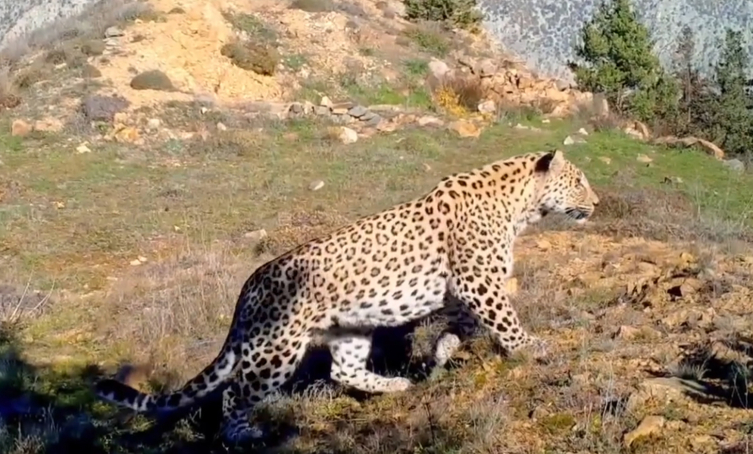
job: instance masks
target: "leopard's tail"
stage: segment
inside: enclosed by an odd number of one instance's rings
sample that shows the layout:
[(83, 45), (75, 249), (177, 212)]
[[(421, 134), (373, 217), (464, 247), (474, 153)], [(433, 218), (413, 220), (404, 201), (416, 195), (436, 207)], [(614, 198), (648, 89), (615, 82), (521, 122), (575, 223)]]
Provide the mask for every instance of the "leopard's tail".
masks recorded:
[(113, 379), (105, 379), (98, 382), (95, 386), (95, 395), (104, 400), (140, 412), (169, 412), (189, 405), (213, 391), (236, 372), (239, 366), (241, 357), (241, 347), (229, 334), (220, 352), (213, 361), (179, 390), (172, 393), (159, 395), (143, 393), (125, 384)]

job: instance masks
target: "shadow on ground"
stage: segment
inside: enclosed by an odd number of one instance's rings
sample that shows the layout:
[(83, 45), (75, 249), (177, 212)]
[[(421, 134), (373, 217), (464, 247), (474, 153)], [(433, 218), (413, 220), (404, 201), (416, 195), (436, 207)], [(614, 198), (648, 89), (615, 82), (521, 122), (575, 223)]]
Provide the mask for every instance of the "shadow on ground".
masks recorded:
[[(0, 333), (0, 413), (5, 428), (0, 445), (4, 452), (18, 451), (18, 445), (27, 446), (19, 452), (79, 452), (96, 453), (129, 452), (209, 453), (229, 451), (219, 438), (222, 387), (196, 406), (159, 420), (152, 419), (99, 401), (91, 391), (94, 383), (107, 374), (98, 367), (91, 365), (72, 367), (62, 371), (44, 367), (34, 367), (23, 360), (12, 329), (3, 329)], [(424, 359), (413, 356), (413, 335), (415, 324), (396, 328), (382, 328), (375, 333), (370, 368), (381, 374), (407, 376), (417, 382), (426, 377)], [(310, 349), (295, 377), (281, 389), (281, 396), (303, 395), (313, 387), (337, 387), (329, 378), (331, 357), (326, 347)], [(299, 434), (299, 423), (295, 414), (273, 414), (262, 410), (258, 417), (268, 434), (263, 445), (257, 444), (256, 449), (292, 452), (297, 451), (283, 448)], [(373, 397), (366, 393), (346, 392), (360, 402)], [(329, 444), (326, 439), (321, 441), (325, 446)]]

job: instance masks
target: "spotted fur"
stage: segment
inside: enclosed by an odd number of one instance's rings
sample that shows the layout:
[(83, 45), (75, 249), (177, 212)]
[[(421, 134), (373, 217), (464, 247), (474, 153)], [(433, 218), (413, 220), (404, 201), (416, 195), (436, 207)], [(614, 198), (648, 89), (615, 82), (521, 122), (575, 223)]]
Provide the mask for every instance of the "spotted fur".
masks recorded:
[(243, 285), (225, 343), (214, 361), (176, 392), (162, 395), (147, 395), (114, 380), (102, 380), (95, 390), (101, 398), (138, 411), (170, 411), (195, 402), (229, 379), (231, 385), (223, 392), (224, 436), (230, 442), (261, 436), (261, 431), (249, 423), (248, 409), (291, 378), (313, 337), (323, 335), (333, 356), (331, 375), (336, 382), (368, 392), (393, 392), (407, 390), (412, 384), (407, 378), (381, 376), (365, 369), (373, 329), (378, 326), (397, 326), (440, 311), (450, 315), (450, 323), (435, 345), (435, 361), (441, 367), (478, 324), (491, 331), (501, 346), (510, 351), (533, 346), (538, 355), (547, 354), (544, 342), (524, 330), (507, 296), (504, 283), (513, 272), (513, 241), (526, 226), (551, 213), (561, 213), (582, 224), (590, 217), (599, 201), (582, 171), (565, 159), (560, 150), (519, 155), (445, 178), (429, 192), (413, 200), (359, 220), (332, 233), (299, 246), (258, 268)]

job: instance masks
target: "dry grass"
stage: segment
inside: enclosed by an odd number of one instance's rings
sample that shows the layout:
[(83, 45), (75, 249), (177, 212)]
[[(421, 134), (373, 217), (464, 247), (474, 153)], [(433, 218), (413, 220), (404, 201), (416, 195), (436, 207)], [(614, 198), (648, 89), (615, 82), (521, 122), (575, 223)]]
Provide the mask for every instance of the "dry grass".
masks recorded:
[[(137, 434), (137, 445), (126, 444), (119, 434), (148, 427), (145, 418), (131, 419), (93, 399), (88, 387), (103, 367), (110, 374), (123, 363), (146, 366), (142, 389), (173, 389), (211, 360), (222, 343), (242, 281), (260, 264), (302, 242), (328, 232), (353, 219), (407, 199), (433, 186), (443, 175), (515, 153), (543, 149), (581, 126), (555, 123), (539, 133), (497, 125), (488, 128), (472, 147), (449, 133), (411, 129), (365, 139), (356, 148), (326, 139), (326, 126), (310, 121), (242, 123), (231, 112), (212, 109), (201, 115), (196, 104), (173, 104), (150, 114), (190, 130), (206, 129), (210, 136), (186, 141), (174, 140), (148, 150), (117, 144), (81, 156), (62, 146), (63, 137), (2, 138), (8, 187), (0, 230), (0, 256), (10, 259), (0, 271), (2, 317), (10, 322), (0, 389), (22, 410), (25, 395), (38, 396), (45, 420), (15, 425), (30, 412), (14, 415), (0, 446), (4, 452), (30, 453), (73, 450), (108, 452), (221, 452), (224, 448), (215, 441), (218, 402), (209, 402), (195, 418), (163, 431), (159, 442)], [(708, 220), (745, 223), (721, 208), (746, 206), (747, 198), (734, 192), (723, 205), (690, 189), (693, 179), (722, 194), (729, 177), (722, 166), (712, 167), (703, 158), (666, 150), (650, 169), (634, 161), (636, 143), (608, 132), (590, 134), (587, 144), (568, 150), (567, 155), (584, 167), (604, 200), (590, 228), (575, 229), (570, 225), (541, 237), (536, 228), (516, 246), (519, 289), (513, 300), (526, 328), (552, 342), (551, 361), (538, 363), (525, 355), (498, 356), (485, 335), (463, 348), (440, 380), (426, 380), (422, 367), (442, 320), (382, 333), (375, 342), (372, 366), (388, 375), (412, 376), (418, 383), (413, 393), (366, 397), (348, 393), (328, 381), (328, 356), (315, 351), (295, 380), (262, 409), (261, 418), (271, 431), (270, 446), (260, 452), (317, 453), (499, 453), (558, 452), (623, 452), (622, 435), (635, 427), (642, 415), (626, 412), (624, 400), (647, 375), (633, 360), (667, 365), (679, 355), (673, 347), (692, 333), (705, 333), (709, 326), (662, 325), (679, 307), (725, 313), (715, 332), (739, 330), (747, 312), (744, 299), (726, 300), (740, 294), (723, 290), (747, 281), (712, 278), (711, 272), (692, 274), (704, 286), (695, 299), (670, 304), (664, 284), (653, 291), (651, 311), (644, 311), (644, 301), (621, 294), (639, 267), (616, 268), (627, 255), (674, 258), (683, 247), (719, 276), (744, 276), (744, 263), (700, 251), (714, 236), (730, 242), (732, 231), (714, 230)], [(656, 409), (681, 420), (695, 413), (713, 420), (743, 421), (744, 410), (690, 404), (674, 410)], [(662, 339), (614, 337), (616, 325), (658, 326)], [(639, 236), (676, 240), (683, 231), (697, 237), (697, 248), (650, 244)], [(671, 430), (656, 446), (667, 446), (663, 452), (691, 452)], [(671, 171), (684, 178), (688, 187), (663, 187), (658, 176)], [(615, 164), (603, 166), (596, 156), (608, 151)], [(320, 179), (326, 183), (318, 192), (309, 190), (310, 182)], [(229, 126), (227, 132), (211, 129), (219, 120)], [(15, 347), (24, 349), (21, 360), (12, 355)], [(516, 149), (500, 148), (499, 143), (516, 143)], [(37, 369), (27, 368), (22, 362), (33, 359)], [(549, 240), (549, 247), (538, 246), (540, 238)], [(735, 187), (751, 187), (744, 178)], [(698, 158), (694, 167), (680, 164)]]
[(485, 100), (487, 93), (481, 82), (481, 78), (471, 75), (459, 74), (451, 77), (445, 77), (435, 82), (431, 88), (433, 97), (434, 103), (438, 108), (447, 113), (454, 116), (462, 116), (477, 112), (479, 104)]

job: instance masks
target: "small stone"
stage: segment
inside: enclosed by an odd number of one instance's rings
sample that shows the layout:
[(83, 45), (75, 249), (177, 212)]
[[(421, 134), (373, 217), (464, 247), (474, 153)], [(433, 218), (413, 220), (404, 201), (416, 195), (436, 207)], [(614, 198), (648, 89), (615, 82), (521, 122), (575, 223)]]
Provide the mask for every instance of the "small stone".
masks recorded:
[(315, 114), (319, 116), (323, 116), (331, 114), (330, 113), (330, 108), (327, 106), (315, 106), (314, 111)]
[(258, 229), (260, 230), (256, 230), (244, 233), (244, 238), (248, 239), (252, 241), (256, 242), (260, 241), (268, 236), (267, 232), (263, 229)]
[(474, 72), (482, 78), (494, 76), (497, 72), (497, 67), (491, 59), (484, 59), (474, 67)]
[(36, 121), (33, 128), (35, 131), (56, 133), (62, 131), (64, 127), (63, 123), (60, 120), (52, 118), (45, 119)]
[(745, 171), (745, 164), (741, 161), (738, 159), (733, 159), (735, 158), (723, 161), (724, 165), (730, 169), (731, 170), (735, 172), (741, 173)]
[(85, 153), (89, 153), (92, 151), (84, 144), (80, 144), (76, 149), (77, 153), (81, 154)]
[(332, 107), (333, 103), (329, 97), (325, 96), (323, 96), (320, 101), (319, 104), (319, 106), (328, 107)]
[(571, 145), (575, 144), (575, 140), (570, 136), (568, 136), (564, 139), (563, 144), (566, 145)]
[(422, 127), (431, 126), (436, 126), (440, 127), (444, 125), (444, 122), (440, 119), (436, 117), (430, 116), (422, 116), (417, 119), (417, 124)]
[(226, 129), (228, 129), (226, 125), (225, 126), (222, 122), (218, 122), (216, 126), (218, 130), (223, 132), (228, 130)]
[(324, 181), (320, 180), (316, 180), (309, 185), (309, 189), (312, 191), (316, 191), (319, 190), (324, 187), (325, 184)]
[(147, 127), (150, 131), (154, 131), (160, 128), (161, 123), (160, 119), (157, 118), (153, 118), (148, 120), (147, 125)]
[(367, 114), (368, 112), (367, 108), (361, 105), (356, 105), (347, 111), (347, 113), (351, 116), (356, 118), (360, 118)]
[(639, 162), (647, 164), (652, 162), (653, 160), (649, 157), (644, 154), (643, 154), (636, 156), (636, 160)]
[(145, 263), (149, 260), (147, 258), (143, 256), (139, 256), (138, 259), (140, 262)]
[(481, 130), (478, 126), (466, 120), (457, 120), (447, 125), (448, 128), (456, 133), (462, 138), (476, 138), (480, 136)]
[(32, 131), (32, 127), (25, 120), (17, 119), (12, 122), (11, 129), (11, 135), (17, 137), (23, 137), (28, 135)]
[(492, 100), (487, 100), (480, 103), (479, 104), (477, 108), (480, 113), (483, 113), (492, 114), (496, 112), (496, 105), (494, 101)]
[(525, 130), (530, 129), (530, 127), (520, 124), (522, 123), (517, 123), (514, 127), (514, 129)]
[(543, 119), (540, 121), (544, 124), (548, 124), (551, 123), (551, 120), (547, 118)]
[(582, 135), (584, 136), (588, 136), (589, 135), (588, 131), (584, 128), (580, 128), (577, 132)]
[(117, 142), (124, 143), (134, 143), (139, 140), (140, 136), (138, 130), (132, 127), (124, 127), (115, 132), (113, 137)]
[(358, 139), (358, 134), (355, 130), (342, 126), (344, 127), (339, 127), (337, 133), (337, 137), (340, 142), (344, 144), (350, 144), (355, 143)]
[(105, 37), (108, 38), (112, 38), (117, 37), (124, 36), (124, 31), (119, 28), (115, 26), (109, 26), (105, 31)]
[(542, 251), (546, 251), (551, 249), (552, 247), (551, 243), (549, 241), (545, 240), (539, 240), (537, 243), (537, 247)]
[(367, 120), (364, 120), (365, 117), (361, 117), (360, 121), (363, 121), (366, 126), (373, 126), (375, 127), (382, 123), (383, 119), (380, 115), (376, 114), (373, 114), (373, 116)]
[(629, 448), (639, 437), (647, 437), (659, 433), (666, 423), (665, 417), (655, 415), (651, 415), (644, 418), (636, 429), (628, 433), (624, 437), (624, 444)]
[(304, 113), (304, 108), (302, 104), (298, 102), (292, 102), (289, 108), (289, 113), (293, 114), (294, 115), (300, 115)]
[(135, 259), (131, 261), (130, 260), (130, 265), (133, 266), (138, 266), (142, 264), (141, 260)]
[(436, 59), (432, 59), (428, 65), (430, 73), (436, 78), (440, 79), (447, 74), (450, 70), (448, 66), (445, 62)]
[(604, 163), (608, 165), (611, 164), (611, 160), (609, 157), (601, 156), (598, 159)]

